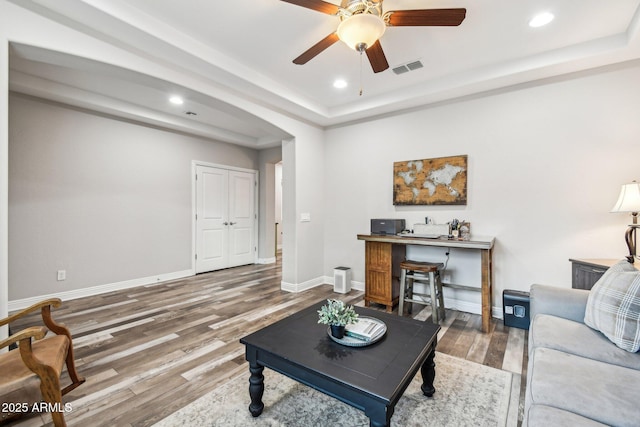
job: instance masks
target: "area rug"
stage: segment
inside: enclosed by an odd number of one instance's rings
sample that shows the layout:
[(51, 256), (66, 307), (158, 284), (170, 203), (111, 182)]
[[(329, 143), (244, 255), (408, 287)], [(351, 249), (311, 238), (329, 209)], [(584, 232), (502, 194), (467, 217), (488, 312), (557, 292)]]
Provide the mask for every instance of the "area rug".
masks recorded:
[[(263, 398), (264, 412), (258, 417), (253, 419), (248, 410), (249, 400), (248, 385), (249, 372), (234, 378), (219, 388), (171, 415), (154, 426), (161, 427), (205, 426), (209, 427), (248, 426), (272, 427), (315, 426), (348, 427), (369, 426), (369, 420), (362, 412), (339, 401), (267, 368), (264, 372), (265, 389)], [(509, 407), (514, 405), (511, 398), (514, 374), (443, 354), (436, 353), (436, 379), (434, 385), (437, 391), (432, 398), (425, 397), (420, 390), (422, 376), (418, 373), (398, 403), (391, 420), (391, 426), (405, 427), (444, 426), (506, 426), (509, 415)]]

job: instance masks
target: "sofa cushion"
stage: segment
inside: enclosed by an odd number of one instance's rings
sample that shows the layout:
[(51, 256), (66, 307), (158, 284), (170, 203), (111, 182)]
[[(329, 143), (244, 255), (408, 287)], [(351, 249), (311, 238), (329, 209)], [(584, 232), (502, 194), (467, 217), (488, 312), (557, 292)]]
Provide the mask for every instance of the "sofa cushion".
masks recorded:
[(533, 320), (529, 336), (529, 357), (536, 347), (544, 347), (566, 352), (576, 355), (625, 367), (640, 370), (640, 353), (631, 353), (620, 348), (615, 345), (601, 333), (581, 323), (549, 315), (539, 314)]
[(604, 424), (620, 426), (638, 426), (638, 403), (640, 399), (640, 371), (613, 365), (546, 348), (535, 348), (527, 375), (530, 376), (529, 389), (531, 399), (529, 409), (539, 404), (562, 409)]
[(621, 261), (609, 268), (593, 287), (588, 298), (584, 320), (587, 325), (601, 332), (619, 347), (630, 352), (637, 352), (640, 348), (640, 271), (636, 270), (633, 265), (625, 261)]
[(534, 405), (529, 411), (526, 417), (526, 425), (533, 426), (544, 426), (548, 427), (557, 426), (600, 427), (606, 425), (570, 412), (564, 410), (543, 405)]

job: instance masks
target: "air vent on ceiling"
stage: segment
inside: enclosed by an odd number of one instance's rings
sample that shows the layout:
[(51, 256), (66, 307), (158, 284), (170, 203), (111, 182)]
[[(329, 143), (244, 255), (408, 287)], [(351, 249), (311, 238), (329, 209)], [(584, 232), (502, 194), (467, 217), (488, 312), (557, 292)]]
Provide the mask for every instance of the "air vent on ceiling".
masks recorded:
[(401, 74), (403, 74), (410, 71), (405, 65), (401, 65), (403, 66), (400, 66), (393, 68), (393, 72), (398, 75)]
[(403, 74), (407, 72), (416, 70), (424, 67), (424, 65), (420, 62), (422, 61), (416, 60), (418, 61), (413, 61), (393, 68), (393, 72), (398, 75)]
[(423, 65), (420, 60), (416, 61), (406, 64), (407, 68), (408, 68), (412, 71), (421, 68), (423, 68)]

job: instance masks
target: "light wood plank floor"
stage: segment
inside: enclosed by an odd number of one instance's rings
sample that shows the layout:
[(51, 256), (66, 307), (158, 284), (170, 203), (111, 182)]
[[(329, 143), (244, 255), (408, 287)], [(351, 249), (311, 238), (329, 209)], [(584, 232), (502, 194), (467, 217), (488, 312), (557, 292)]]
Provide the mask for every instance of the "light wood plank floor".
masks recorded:
[[(351, 304), (363, 305), (363, 292), (352, 290), (348, 295), (335, 294), (331, 285), (325, 285), (297, 294), (280, 291), (281, 267), (279, 263), (270, 265), (253, 265), (204, 274), (189, 278), (63, 302), (63, 306), (54, 312), (54, 318), (66, 324), (73, 334), (78, 370), (88, 381), (64, 398), (74, 410), (65, 415), (69, 426), (149, 426), (209, 392), (239, 373), (248, 371), (240, 338), (311, 304), (329, 298), (339, 298)], [(439, 338), (438, 351), (525, 376), (527, 331), (503, 326), (502, 320), (493, 319), (489, 333), (480, 333), (481, 317), (477, 315), (448, 310)], [(20, 418), (8, 425), (31, 426), (51, 425), (51, 417), (46, 414)], [(425, 320), (430, 314), (429, 309), (416, 304), (412, 316)], [(12, 328), (17, 331), (29, 321), (13, 324)], [(522, 407), (524, 387), (520, 387), (520, 403)]]

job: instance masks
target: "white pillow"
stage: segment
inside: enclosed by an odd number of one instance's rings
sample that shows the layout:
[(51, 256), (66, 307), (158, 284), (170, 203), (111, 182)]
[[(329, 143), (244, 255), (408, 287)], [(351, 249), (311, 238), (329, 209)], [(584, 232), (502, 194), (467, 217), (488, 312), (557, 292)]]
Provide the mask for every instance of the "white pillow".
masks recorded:
[(638, 352), (640, 348), (640, 271), (627, 261), (623, 260), (610, 267), (591, 289), (587, 303), (584, 321), (586, 325), (599, 331), (619, 347), (630, 352)]

